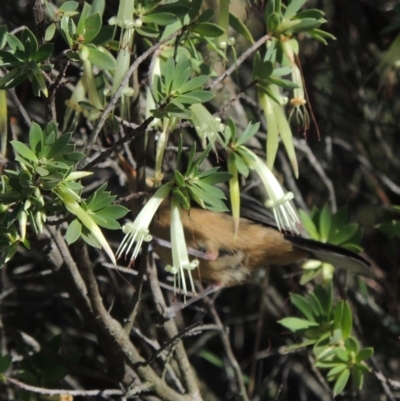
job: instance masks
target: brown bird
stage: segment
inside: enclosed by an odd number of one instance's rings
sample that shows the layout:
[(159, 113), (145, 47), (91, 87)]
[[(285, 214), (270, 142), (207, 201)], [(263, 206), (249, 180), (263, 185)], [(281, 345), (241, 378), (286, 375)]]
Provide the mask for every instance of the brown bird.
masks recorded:
[[(181, 210), (181, 216), (189, 255), (197, 258), (199, 262), (198, 277), (202, 281), (225, 287), (244, 283), (253, 270), (271, 265), (288, 265), (305, 258), (314, 258), (363, 275), (369, 275), (369, 263), (363, 258), (355, 253), (341, 247), (312, 240), (293, 234), (280, 232), (271, 213), (260, 203), (244, 195), (241, 202), (241, 216), (238, 234), (235, 239), (233, 232), (234, 223), (231, 215), (226, 213), (217, 213), (196, 207), (191, 207), (189, 211)], [(164, 201), (158, 210), (150, 227), (150, 231), (154, 239), (153, 243), (155, 252), (167, 263), (172, 264), (170, 236), (170, 201)], [(127, 174), (131, 189), (137, 185), (133, 184), (137, 175), (126, 161), (121, 161), (122, 166)]]

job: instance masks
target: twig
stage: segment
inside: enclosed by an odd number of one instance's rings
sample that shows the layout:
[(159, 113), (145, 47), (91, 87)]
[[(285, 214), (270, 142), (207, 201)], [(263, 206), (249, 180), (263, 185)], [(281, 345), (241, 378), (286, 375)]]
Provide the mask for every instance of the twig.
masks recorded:
[(131, 76), (141, 63), (149, 57), (153, 52), (179, 35), (180, 35), (183, 30), (188, 27), (184, 27), (172, 34), (167, 38), (157, 43), (151, 47), (135, 60), (125, 75), (122, 81), (115, 94), (111, 98), (106, 108), (102, 114), (96, 126), (89, 139), (88, 144), (86, 148), (86, 155), (88, 155), (91, 149), (96, 141), (98, 136), (106, 121), (108, 116), (111, 112), (116, 104), (118, 99), (121, 95), (123, 90), (127, 84)]
[(270, 35), (264, 35), (249, 48), (244, 52), (237, 58), (236, 63), (234, 63), (219, 77), (210, 84), (211, 85), (206, 88), (206, 90), (212, 89), (224, 80), (224, 79), (232, 74), (248, 57), (260, 47), (271, 38)]
[(32, 0), (30, 1), (33, 13), (36, 28), (39, 39), (39, 45), (40, 45), (44, 42), (45, 34), (45, 16), (43, 8), (43, 2), (40, 0)]
[[(133, 345), (120, 324), (108, 314), (102, 302), (97, 283), (91, 266), (88, 262), (87, 251), (86, 247), (81, 245), (81, 242), (76, 243), (74, 247), (75, 252), (79, 255), (81, 274), (78, 269), (61, 234), (53, 227), (47, 227), (52, 236), (60, 253), (53, 252), (53, 260), (55, 255), (58, 268), (65, 266), (73, 278), (73, 292), (71, 296), (75, 300), (80, 311), (98, 336), (107, 357), (115, 356), (123, 364), (126, 360), (130, 366), (135, 366), (144, 362), (135, 346)], [(158, 376), (150, 366), (138, 366), (137, 371), (142, 380), (146, 383), (151, 383), (152, 388), (157, 394), (161, 395), (165, 401), (189, 401), (187, 397), (178, 393), (172, 389), (162, 380)], [(201, 401), (201, 396), (197, 399)]]
[(368, 171), (374, 173), (382, 182), (388, 188), (397, 195), (400, 195), (400, 187), (396, 184), (386, 175), (376, 169), (374, 169), (369, 160), (363, 155), (359, 153), (355, 153), (355, 150), (353, 146), (344, 140), (339, 138), (333, 138), (333, 143), (341, 147), (354, 155), (362, 167)]
[(237, 94), (228, 102), (223, 106), (221, 108), (218, 112), (213, 115), (216, 116), (220, 116), (224, 115), (229, 108), (232, 107), (233, 103), (234, 103), (244, 96), (247, 90), (248, 90), (257, 84), (257, 81), (253, 81), (246, 85), (246, 86), (242, 91)]
[[(195, 401), (201, 401), (201, 397), (196, 378), (188, 359), (185, 349), (181, 340), (179, 340), (175, 349), (175, 352), (178, 360), (179, 366), (184, 382), (188, 389), (192, 400)], [(160, 288), (157, 272), (157, 269), (151, 254), (150, 253), (149, 258), (148, 275), (152, 292), (156, 305), (160, 307), (163, 312), (167, 310), (167, 306)], [(178, 334), (178, 330), (175, 321), (171, 319), (165, 321), (163, 325), (166, 332), (170, 339), (174, 338)]]
[(144, 133), (151, 122), (153, 121), (154, 117), (149, 117), (136, 129), (129, 133), (125, 136), (116, 142), (108, 149), (103, 152), (93, 160), (82, 168), (89, 171), (92, 168), (98, 163), (107, 158), (111, 155), (113, 151), (120, 147), (122, 144), (139, 135)]
[[(10, 377), (6, 377), (6, 381), (9, 382), (22, 389), (28, 391), (38, 394), (53, 396), (57, 395), (61, 395), (82, 396), (86, 397), (91, 396), (121, 396), (126, 395), (126, 392), (118, 389), (107, 389), (103, 390), (99, 389), (87, 390), (56, 389), (49, 389), (41, 387), (33, 386), (22, 382), (16, 379)], [(129, 395), (139, 394), (148, 390), (152, 387), (149, 383), (145, 383), (134, 387), (134, 388), (129, 390)]]
[(21, 114), (27, 125), (29, 128), (32, 124), (32, 121), (29, 116), (26, 110), (22, 104), (19, 100), (16, 94), (14, 89), (9, 89), (8, 92), (13, 102)]
[(278, 151), (278, 158), (280, 162), (282, 171), (285, 178), (285, 182), (288, 188), (294, 195), (295, 203), (302, 209), (308, 212), (309, 210), (297, 185), (293, 175), (293, 171), (286, 158), (282, 151)]
[(225, 330), (222, 322), (220, 318), (213, 302), (210, 298), (206, 297), (205, 300), (214, 321), (220, 330), (219, 334), (226, 354), (231, 365), (235, 373), (236, 378), (239, 388), (239, 395), (243, 401), (250, 401), (244, 384), (243, 377), (243, 373), (238, 362), (234, 355), (230, 342), (229, 338)]
[(133, 295), (131, 305), (131, 310), (124, 326), (125, 332), (129, 335), (132, 329), (137, 313), (141, 296), (144, 278), (146, 272), (147, 262), (147, 256), (149, 247), (149, 243), (145, 242), (142, 246), (140, 264), (139, 263), (138, 275), (136, 281), (136, 290)]
[(252, 397), (254, 391), (256, 379), (256, 371), (258, 359), (257, 358), (257, 354), (259, 350), (261, 338), (262, 329), (264, 321), (265, 308), (264, 291), (267, 287), (269, 282), (269, 269), (266, 269), (261, 289), (259, 304), (259, 317), (257, 321), (256, 328), (256, 333), (253, 348), (253, 355), (251, 363), (250, 372), (250, 379), (248, 387), (248, 391), (249, 397)]
[(320, 163), (305, 140), (300, 140), (293, 137), (295, 147), (301, 151), (307, 158), (311, 166), (318, 175), (327, 188), (329, 201), (332, 213), (336, 213), (337, 209), (336, 197), (334, 187), (331, 181), (326, 174)]

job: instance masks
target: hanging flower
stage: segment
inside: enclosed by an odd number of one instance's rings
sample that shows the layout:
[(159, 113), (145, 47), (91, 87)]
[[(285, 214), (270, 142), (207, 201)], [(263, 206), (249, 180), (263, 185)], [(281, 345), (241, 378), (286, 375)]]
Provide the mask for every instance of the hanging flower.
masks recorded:
[(278, 229), (282, 231), (287, 231), (299, 233), (300, 220), (291, 202), (294, 196), (292, 192), (285, 193), (278, 181), (272, 172), (267, 166), (255, 153), (243, 146), (239, 148), (239, 152), (246, 162), (249, 168), (254, 169), (259, 176), (265, 188), (269, 198), (265, 203), (265, 206), (272, 209)]
[(185, 274), (185, 269), (189, 279), (192, 292), (195, 292), (195, 289), (191, 272), (193, 269), (197, 268), (199, 264), (198, 260), (194, 260), (190, 262), (187, 249), (180, 213), (181, 209), (180, 202), (173, 196), (171, 200), (171, 240), (172, 262), (172, 266), (167, 266), (166, 270), (172, 274), (174, 274), (174, 286), (176, 292), (177, 281), (178, 283), (178, 287), (186, 297), (187, 293), (187, 290)]
[(125, 234), (126, 234), (117, 251), (116, 258), (121, 257), (123, 253), (128, 254), (135, 243), (137, 243), (133, 250), (130, 260), (130, 264), (136, 259), (140, 250), (143, 241), (147, 242), (152, 240), (149, 230), (149, 226), (158, 208), (170, 193), (173, 183), (169, 182), (160, 187), (154, 194), (142, 209), (136, 218), (134, 222), (130, 222), (124, 225), (122, 229)]

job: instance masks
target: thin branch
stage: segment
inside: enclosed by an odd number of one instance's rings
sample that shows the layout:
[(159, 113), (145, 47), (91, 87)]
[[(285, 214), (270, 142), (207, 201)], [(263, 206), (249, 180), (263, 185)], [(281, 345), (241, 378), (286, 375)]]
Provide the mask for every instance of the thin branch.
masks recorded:
[(229, 338), (228, 334), (227, 334), (213, 302), (210, 298), (205, 298), (208, 307), (214, 321), (220, 330), (219, 334), (226, 354), (231, 365), (235, 373), (236, 379), (239, 386), (239, 395), (243, 401), (249, 401), (249, 399), (243, 379), (243, 373), (237, 360), (233, 352)]
[(113, 109), (122, 93), (123, 90), (127, 84), (132, 74), (136, 71), (140, 64), (144, 61), (154, 52), (159, 48), (181, 34), (182, 31), (188, 27), (183, 27), (172, 34), (167, 38), (157, 43), (151, 47), (135, 60), (125, 75), (122, 81), (115, 94), (111, 98), (106, 108), (102, 114), (97, 124), (95, 129), (92, 133), (89, 139), (88, 144), (86, 148), (86, 155), (88, 155), (94, 144), (109, 115)]
[[(179, 365), (183, 380), (189, 391), (190, 395), (192, 401), (198, 401), (202, 400), (198, 386), (198, 383), (195, 375), (189, 362), (185, 349), (181, 340), (179, 340), (176, 346), (175, 351)], [(157, 269), (150, 253), (149, 257), (148, 276), (155, 303), (160, 308), (162, 312), (167, 312), (167, 307), (158, 280)], [(170, 339), (171, 339), (178, 335), (178, 330), (175, 321), (172, 319), (168, 319), (163, 325), (166, 332)]]
[(254, 391), (256, 380), (256, 370), (258, 361), (257, 356), (260, 346), (262, 329), (264, 321), (264, 316), (266, 308), (266, 304), (264, 298), (264, 292), (267, 287), (269, 283), (269, 269), (266, 269), (261, 289), (259, 304), (259, 315), (256, 326), (256, 333), (254, 342), (253, 347), (253, 355), (251, 363), (250, 374), (250, 379), (249, 383), (248, 388), (249, 397), (252, 397)]
[(139, 266), (138, 273), (135, 286), (136, 290), (133, 295), (131, 305), (131, 310), (124, 326), (125, 332), (129, 335), (132, 329), (137, 313), (139, 307), (140, 299), (142, 291), (144, 278), (146, 272), (147, 264), (147, 258), (149, 247), (149, 243), (145, 242), (142, 246), (140, 263)]
[(237, 58), (236, 63), (234, 63), (219, 77), (211, 83), (212, 84), (205, 89), (207, 90), (212, 89), (220, 83), (227, 77), (231, 75), (235, 70), (237, 70), (240, 65), (254, 52), (266, 42), (271, 38), (270, 35), (265, 35), (262, 37), (251, 46)]
[[(79, 254), (80, 268), (82, 271), (82, 277), (70, 254), (69, 250), (61, 234), (53, 227), (47, 227), (50, 233), (55, 242), (56, 246), (52, 250), (50, 257), (60, 271), (65, 273), (67, 270), (70, 275), (64, 275), (67, 284), (72, 298), (76, 303), (80, 311), (97, 335), (105, 353), (109, 357), (113, 355), (117, 358), (119, 357), (121, 364), (125, 360), (133, 367), (137, 367), (137, 371), (143, 382), (150, 383), (152, 388), (157, 394), (162, 395), (164, 401), (190, 401), (187, 397), (178, 393), (170, 388), (164, 381), (160, 379), (151, 367), (143, 365), (145, 361), (140, 355), (135, 346), (133, 345), (120, 324), (108, 314), (102, 302), (98, 287), (93, 271), (92, 266), (87, 261), (87, 250), (78, 243), (74, 247), (75, 252)], [(201, 401), (200, 397), (191, 399)], [(72, 275), (72, 283), (69, 282)]]
[[(56, 389), (51, 389), (29, 385), (18, 380), (10, 377), (6, 377), (6, 381), (9, 382), (22, 389), (33, 393), (52, 396), (59, 395), (84, 396), (84, 397), (95, 396), (126, 396), (127, 392), (121, 390), (115, 389), (107, 389), (103, 390), (99, 389), (87, 390)], [(152, 386), (148, 383), (147, 383), (136, 386), (128, 391), (129, 395), (133, 396), (149, 390)]]
[(26, 110), (22, 104), (19, 100), (17, 95), (16, 94), (14, 89), (10, 89), (7, 91), (16, 107), (19, 111), (28, 127), (29, 127), (32, 125), (32, 121), (29, 116)]
[(116, 142), (108, 149), (103, 152), (93, 160), (89, 163), (84, 166), (83, 169), (88, 170), (92, 168), (98, 163), (102, 161), (110, 156), (114, 150), (118, 149), (121, 145), (135, 137), (145, 132), (149, 125), (154, 119), (154, 117), (149, 117), (136, 129), (129, 133), (125, 136)]
[(332, 181), (329, 179), (320, 163), (308, 145), (305, 140), (299, 140), (293, 137), (295, 147), (301, 151), (305, 155), (309, 162), (311, 166), (318, 175), (327, 188), (329, 201), (332, 213), (336, 213), (337, 209), (335, 190)]

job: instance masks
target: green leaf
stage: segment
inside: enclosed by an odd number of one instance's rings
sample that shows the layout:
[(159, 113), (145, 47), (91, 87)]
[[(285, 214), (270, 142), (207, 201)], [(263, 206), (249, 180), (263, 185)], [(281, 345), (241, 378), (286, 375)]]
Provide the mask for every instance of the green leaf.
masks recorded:
[(201, 181), (206, 183), (212, 185), (223, 182), (227, 182), (232, 176), (230, 173), (226, 172), (216, 172), (204, 178), (201, 178)]
[(99, 211), (97, 213), (91, 216), (96, 223), (98, 225), (104, 228), (112, 230), (117, 230), (121, 228), (120, 224), (113, 218), (111, 218), (101, 215)]
[(243, 158), (238, 154), (237, 153), (233, 153), (229, 156), (232, 157), (234, 159), (234, 163), (239, 173), (245, 177), (247, 177), (249, 173), (249, 169), (247, 164)]
[(312, 327), (316, 327), (320, 325), (314, 321), (310, 321), (308, 320), (295, 317), (288, 317), (280, 320), (278, 322), (290, 330), (294, 332), (301, 330), (304, 330)]
[(102, 24), (102, 19), (99, 13), (96, 13), (91, 15), (85, 20), (84, 43), (90, 43), (98, 34), (101, 28)]
[(276, 12), (272, 12), (268, 17), (267, 24), (268, 32), (269, 34), (273, 34), (277, 29), (281, 22), (281, 20), (279, 14)]
[(347, 368), (347, 364), (343, 363), (338, 363), (335, 367), (331, 368), (327, 374), (327, 378), (336, 376), (340, 373), (345, 369)]
[(260, 123), (257, 123), (253, 124), (249, 123), (243, 133), (241, 134), (236, 142), (237, 145), (241, 145), (244, 144), (257, 133), (259, 129)]
[(37, 123), (33, 122), (30, 128), (29, 133), (29, 144), (31, 149), (35, 154), (40, 155), (42, 151), (44, 143), (44, 139), (43, 132), (41, 128)]
[(198, 103), (204, 103), (209, 101), (213, 99), (215, 96), (212, 92), (208, 91), (196, 90), (187, 93), (184, 95), (190, 95), (188, 96), (194, 97), (198, 99)]
[(185, 194), (181, 191), (178, 189), (173, 189), (173, 196), (175, 196), (178, 200), (180, 204), (183, 209), (188, 210), (190, 207), (190, 200), (189, 196), (185, 193)]
[(331, 243), (337, 245), (341, 245), (347, 242), (352, 239), (359, 229), (359, 228), (358, 224), (351, 224), (341, 228), (335, 235), (329, 238), (329, 243)]
[(76, 1), (67, 1), (63, 3), (59, 9), (59, 11), (66, 12), (74, 11), (79, 7), (79, 3)]
[(21, 36), (21, 40), (23, 43), (25, 51), (25, 55), (27, 59), (32, 59), (38, 49), (38, 43), (36, 38), (34, 34), (27, 28), (22, 32)]
[(324, 19), (316, 20), (312, 18), (306, 18), (299, 20), (300, 22), (288, 30), (293, 33), (300, 32), (304, 32), (320, 27), (322, 23), (327, 22)]
[(301, 8), (304, 4), (305, 4), (306, 0), (291, 0), (288, 5), (284, 14), (284, 18), (287, 19), (291, 19)]
[(7, 26), (5, 25), (0, 25), (0, 49), (3, 49), (6, 44), (7, 40)]
[(53, 39), (55, 32), (56, 34), (57, 27), (55, 23), (53, 21), (46, 29), (46, 31), (44, 35), (44, 39), (47, 43), (48, 42)]
[(109, 205), (111, 206), (106, 206), (106, 207), (99, 210), (97, 210), (96, 214), (105, 218), (117, 220), (125, 216), (129, 211), (130, 210), (121, 205)]
[(2, 67), (14, 67), (20, 65), (24, 63), (24, 61), (17, 57), (13, 54), (11, 52), (7, 51), (0, 50), (0, 59), (2, 63), (1, 64)]
[(270, 82), (286, 89), (294, 89), (298, 88), (298, 85), (293, 82), (289, 80), (278, 78), (271, 75), (268, 79)]
[(7, 371), (10, 367), (12, 362), (12, 358), (11, 355), (5, 355), (1, 357), (0, 358), (0, 373), (3, 373)]
[[(175, 96), (173, 100), (171, 100), (171, 103), (175, 104), (178, 107), (182, 109), (186, 108), (183, 105), (189, 105), (201, 103), (200, 99), (196, 97), (192, 96), (191, 97), (192, 92), (189, 92), (189, 94)], [(182, 105), (181, 107), (178, 106)]]
[(146, 14), (142, 16), (142, 21), (146, 23), (150, 23), (163, 26), (169, 25), (174, 23), (177, 19), (177, 18), (174, 14), (166, 12), (153, 12), (155, 13)]
[(171, 90), (175, 92), (176, 91), (183, 93), (181, 90), (182, 85), (184, 85), (188, 80), (190, 76), (191, 70), (191, 62), (190, 60), (183, 57), (183, 58), (180, 59), (175, 68), (173, 80)]
[(319, 230), (321, 237), (321, 241), (323, 242), (327, 242), (329, 235), (331, 224), (331, 213), (329, 208), (328, 205), (325, 205), (320, 214), (319, 223)]
[(374, 227), (376, 228), (385, 234), (390, 238), (396, 238), (394, 237), (400, 238), (400, 220), (392, 220), (391, 222), (378, 224)]
[(187, 92), (193, 91), (202, 87), (208, 79), (209, 77), (206, 75), (202, 75), (197, 77), (196, 77), (191, 80), (186, 82), (179, 88), (179, 92), (183, 94)]
[(174, 170), (174, 178), (178, 186), (184, 186), (185, 184), (185, 180), (181, 173), (177, 170)]
[(56, 158), (61, 155), (67, 150), (71, 148), (68, 145), (71, 139), (72, 134), (71, 133), (67, 133), (62, 135), (58, 138), (56, 140), (50, 148), (50, 150), (47, 155), (47, 159)]
[(53, 47), (54, 47), (53, 43), (44, 43), (39, 49), (34, 56), (34, 58), (33, 58), (36, 63), (40, 63), (44, 61), (50, 57), (53, 51)]
[(207, 22), (211, 20), (214, 14), (214, 10), (210, 9), (207, 9), (202, 12), (202, 14), (198, 17), (197, 22), (199, 23), (203, 22)]
[(274, 66), (272, 62), (268, 60), (269, 61), (263, 61), (259, 69), (259, 73), (257, 78), (261, 79), (259, 80), (264, 80), (270, 77), (272, 73), (274, 70)]
[(65, 235), (65, 239), (68, 245), (70, 245), (79, 239), (81, 235), (82, 231), (82, 224), (76, 219), (69, 224), (69, 225)]
[(35, 167), (35, 169), (36, 173), (43, 177), (48, 176), (49, 174), (49, 170), (46, 169), (40, 166), (39, 166)]
[(18, 141), (12, 141), (10, 142), (15, 150), (24, 158), (37, 164), (38, 160), (38, 159), (31, 149), (30, 149), (24, 144)]
[(324, 17), (325, 13), (321, 10), (317, 9), (306, 9), (308, 10), (304, 10), (297, 13), (296, 16), (297, 19), (312, 18), (318, 20)]
[(164, 82), (166, 94), (170, 93), (170, 91), (172, 87), (172, 83), (174, 78), (175, 72), (175, 64), (174, 60), (171, 56), (164, 65), (164, 69), (162, 65), (161, 70), (163, 73)]
[(350, 336), (352, 329), (352, 320), (353, 322), (352, 312), (349, 303), (345, 300), (343, 307), (342, 316), (341, 327), (344, 339), (348, 338)]
[(95, 38), (91, 41), (92, 44), (97, 46), (109, 44), (112, 40), (114, 35), (115, 27), (110, 25), (105, 25), (107, 26), (102, 26), (99, 32)]
[(88, 58), (91, 63), (102, 69), (108, 70), (112, 70), (115, 69), (116, 63), (114, 58), (110, 53), (106, 52), (104, 52), (95, 48), (87, 47), (89, 54)]
[(363, 385), (363, 381), (364, 377), (363, 372), (357, 369), (353, 369), (352, 374), (352, 378), (353, 384), (356, 389), (361, 390), (361, 389)]
[(260, 68), (261, 60), (260, 53), (261, 52), (257, 51), (254, 56), (253, 59), (252, 76), (252, 80), (254, 80), (258, 78), (260, 74)]
[(347, 384), (348, 381), (350, 376), (350, 371), (348, 368), (342, 371), (342, 372), (337, 379), (333, 389), (333, 393), (334, 397), (341, 393), (344, 389)]
[(374, 350), (372, 347), (368, 347), (360, 350), (356, 357), (357, 362), (365, 361), (365, 360), (370, 358), (374, 354)]
[(73, 37), (75, 34), (76, 29), (75, 25), (73, 21), (69, 16), (65, 15), (64, 15), (61, 20), (60, 25), (60, 29), (63, 36), (69, 46), (72, 47), (74, 43)]
[(60, 380), (66, 376), (69, 372), (65, 367), (61, 366), (53, 366), (49, 371), (45, 372), (44, 377), (45, 382), (50, 383), (56, 382)]
[(22, 43), (15, 35), (8, 33), (6, 35), (8, 44), (14, 52), (15, 51), (20, 50), (20, 51), (24, 52), (24, 47)]
[(157, 12), (165, 12), (170, 13), (181, 19), (189, 12), (190, 8), (185, 4), (180, 4), (177, 2), (174, 3), (162, 5), (157, 8)]
[(208, 22), (202, 22), (204, 23), (200, 23), (192, 28), (191, 30), (194, 32), (206, 37), (218, 37), (224, 34), (225, 30), (216, 24)]
[(254, 40), (251, 33), (245, 24), (237, 17), (231, 13), (229, 13), (229, 25), (238, 33), (247, 39), (250, 43), (254, 43)]
[(218, 188), (212, 185), (208, 184), (202, 180), (200, 180), (193, 184), (205, 192), (208, 196), (217, 198), (218, 199), (226, 199), (225, 194)]
[(193, 114), (192, 113), (191, 111), (186, 109), (184, 110), (182, 110), (177, 107), (166, 107), (166, 111), (167, 111), (169, 116), (178, 118), (183, 119), (191, 119)]
[(322, 286), (321, 285), (317, 285), (314, 290), (314, 293), (321, 305), (325, 316), (329, 316), (331, 312), (332, 306), (332, 286), (330, 282), (328, 289), (326, 289)]
[(0, 89), (7, 89), (14, 88), (25, 80), (27, 76), (27, 74), (25, 71), (24, 67), (17, 67), (3, 76), (0, 80)]
[(356, 355), (358, 354), (360, 345), (356, 339), (352, 337), (348, 337), (345, 341), (345, 346), (346, 350), (348, 353), (352, 353)]
[(303, 314), (305, 318), (309, 321), (315, 322), (315, 320), (310, 303), (306, 299), (306, 298), (298, 294), (291, 293), (290, 296), (291, 303)]

